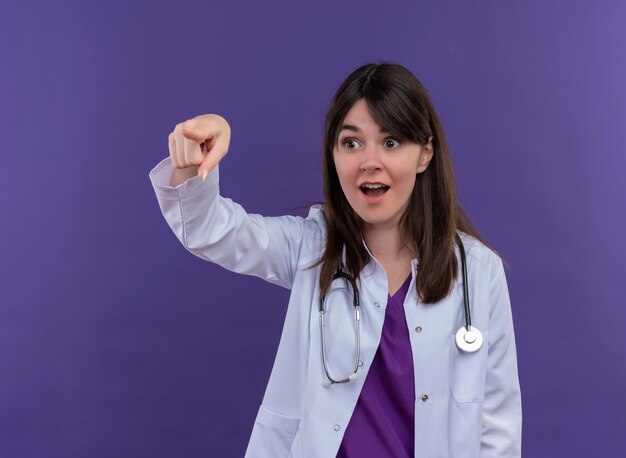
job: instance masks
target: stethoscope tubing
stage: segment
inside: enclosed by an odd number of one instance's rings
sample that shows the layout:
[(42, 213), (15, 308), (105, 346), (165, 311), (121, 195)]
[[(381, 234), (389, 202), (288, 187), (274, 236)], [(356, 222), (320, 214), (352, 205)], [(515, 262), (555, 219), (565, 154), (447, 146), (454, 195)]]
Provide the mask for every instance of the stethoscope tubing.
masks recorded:
[[(320, 295), (319, 308), (319, 319), (321, 338), (322, 359), (324, 372), (327, 378), (324, 383), (325, 387), (332, 384), (347, 383), (357, 379), (357, 374), (360, 361), (360, 305), (359, 292), (355, 281), (351, 280), (344, 271), (341, 261), (333, 278), (333, 280), (344, 277), (348, 283), (350, 283), (353, 290), (353, 303), (355, 318), (354, 322), (356, 338), (354, 368), (351, 375), (342, 379), (334, 379), (329, 372), (325, 340), (325, 334), (324, 330), (326, 326), (324, 318), (325, 314), (324, 295)], [(456, 334), (456, 343), (460, 350), (467, 352), (473, 352), (478, 350), (482, 345), (482, 335), (480, 331), (471, 325), (471, 316), (468, 285), (466, 258), (464, 246), (458, 233), (455, 233), (456, 242), (459, 248), (462, 268), (464, 309), (465, 319), (465, 326), (460, 328)]]
[(464, 305), (466, 329), (469, 331), (471, 327), (471, 315), (469, 299), (468, 284), (466, 262), (466, 258), (464, 246), (458, 233), (456, 233), (456, 242), (459, 247), (462, 266), (463, 286), (463, 291)]

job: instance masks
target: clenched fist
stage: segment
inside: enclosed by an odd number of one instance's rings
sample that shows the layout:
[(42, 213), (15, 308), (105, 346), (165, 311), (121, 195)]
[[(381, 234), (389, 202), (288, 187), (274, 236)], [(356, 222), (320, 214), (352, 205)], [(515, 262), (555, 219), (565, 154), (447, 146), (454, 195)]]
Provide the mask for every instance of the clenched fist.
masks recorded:
[(168, 136), (170, 158), (175, 168), (170, 185), (175, 186), (197, 174), (203, 181), (210, 172), (228, 152), (231, 132), (230, 127), (224, 118), (215, 114), (204, 114), (176, 125), (175, 130)]

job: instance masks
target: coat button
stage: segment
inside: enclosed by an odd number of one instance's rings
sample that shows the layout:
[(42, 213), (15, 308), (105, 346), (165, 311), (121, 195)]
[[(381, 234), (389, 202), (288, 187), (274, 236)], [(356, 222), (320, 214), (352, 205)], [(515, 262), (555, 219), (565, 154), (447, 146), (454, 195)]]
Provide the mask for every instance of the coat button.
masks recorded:
[(379, 302), (375, 302), (375, 306), (379, 308), (381, 307), (379, 306), (381, 306)]
[(417, 333), (421, 333), (422, 332), (422, 328), (421, 326), (417, 326), (415, 329), (415, 330)]
[(333, 428), (335, 431), (339, 431), (340, 430), (340, 426), (339, 424), (335, 424)]
[(358, 365), (360, 367), (364, 366), (363, 365), (363, 361), (359, 360)]
[(425, 394), (421, 396), (421, 400), (424, 402), (426, 402), (429, 398), (427, 394)]

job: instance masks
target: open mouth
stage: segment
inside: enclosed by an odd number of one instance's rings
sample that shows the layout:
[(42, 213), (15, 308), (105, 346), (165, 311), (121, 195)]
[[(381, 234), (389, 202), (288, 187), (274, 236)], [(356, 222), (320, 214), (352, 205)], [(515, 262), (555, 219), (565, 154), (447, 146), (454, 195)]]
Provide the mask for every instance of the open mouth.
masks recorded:
[(360, 186), (361, 192), (370, 197), (375, 197), (383, 195), (390, 187), (382, 184), (367, 184)]

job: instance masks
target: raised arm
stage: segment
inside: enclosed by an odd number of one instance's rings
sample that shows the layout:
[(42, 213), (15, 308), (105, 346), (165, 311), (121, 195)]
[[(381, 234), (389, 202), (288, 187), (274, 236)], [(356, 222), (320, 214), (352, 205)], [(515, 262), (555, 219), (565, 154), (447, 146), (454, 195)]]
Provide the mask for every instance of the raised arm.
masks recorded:
[(317, 230), (316, 222), (293, 216), (269, 217), (247, 213), (242, 206), (219, 195), (219, 162), (227, 152), (230, 139), (230, 128), (225, 119), (217, 115), (203, 115), (178, 125), (169, 137), (170, 159), (161, 162), (151, 171), (150, 176), (162, 213), (173, 231), (184, 246), (195, 255), (218, 264), (231, 271), (257, 276), (271, 282), (288, 288), (292, 285), (306, 228)]

